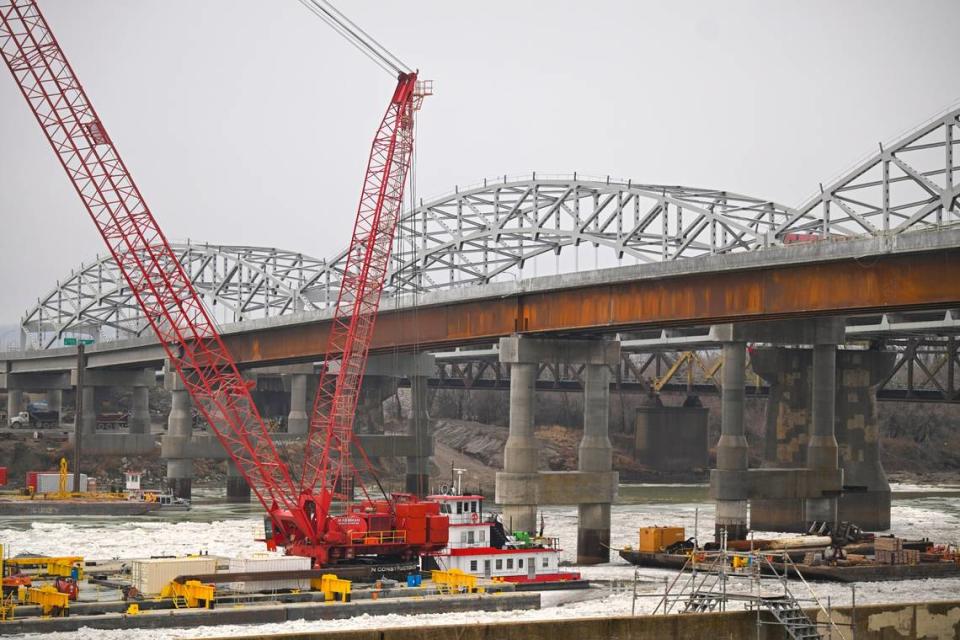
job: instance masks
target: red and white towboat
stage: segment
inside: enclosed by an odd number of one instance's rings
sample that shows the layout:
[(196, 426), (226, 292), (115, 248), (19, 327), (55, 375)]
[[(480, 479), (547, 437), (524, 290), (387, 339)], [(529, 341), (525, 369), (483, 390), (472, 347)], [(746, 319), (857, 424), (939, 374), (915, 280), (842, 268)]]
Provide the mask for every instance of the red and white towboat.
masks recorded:
[(485, 518), (483, 511), (483, 496), (474, 494), (462, 495), (459, 477), (450, 493), (428, 496), (426, 499), (440, 503), (440, 513), (449, 516), (449, 543), (444, 550), (432, 555), (441, 570), (458, 569), (468, 574), (518, 583), (552, 582), (580, 580), (580, 573), (560, 570), (560, 550), (557, 538), (531, 537), (522, 532), (514, 535), (507, 532), (499, 518), (491, 513)]

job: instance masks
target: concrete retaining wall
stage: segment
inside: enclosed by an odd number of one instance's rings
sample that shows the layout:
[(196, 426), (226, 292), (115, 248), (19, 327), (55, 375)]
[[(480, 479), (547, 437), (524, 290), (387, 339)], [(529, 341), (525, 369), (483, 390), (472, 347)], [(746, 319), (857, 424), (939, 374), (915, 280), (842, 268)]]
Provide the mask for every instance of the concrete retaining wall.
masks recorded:
[[(714, 614), (593, 618), (522, 622), (399, 628), (357, 631), (345, 631), (241, 636), (248, 640), (396, 640), (687, 640), (694, 638), (717, 640), (757, 639), (756, 614), (748, 612), (727, 612)], [(847, 627), (840, 627), (846, 637), (862, 640), (951, 640), (960, 636), (960, 601), (883, 604), (856, 607), (855, 634)], [(764, 625), (759, 636), (760, 640), (780, 640), (787, 637), (781, 628)], [(834, 609), (834, 621), (850, 624), (850, 608)]]

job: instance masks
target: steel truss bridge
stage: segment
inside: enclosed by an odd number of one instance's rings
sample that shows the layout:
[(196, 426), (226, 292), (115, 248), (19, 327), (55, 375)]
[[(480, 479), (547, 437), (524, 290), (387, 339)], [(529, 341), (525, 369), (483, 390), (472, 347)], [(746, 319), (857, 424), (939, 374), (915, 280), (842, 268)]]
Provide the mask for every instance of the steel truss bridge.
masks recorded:
[[(579, 175), (501, 176), (425, 202), (401, 215), (386, 296), (398, 298), (556, 273), (571, 273), (615, 265), (667, 262), (728, 253), (760, 252), (769, 247), (802, 242), (836, 242), (869, 236), (896, 239), (900, 234), (960, 227), (960, 168), (955, 157), (960, 138), (960, 109), (952, 109), (880, 149), (797, 208), (724, 190), (648, 184)], [(275, 248), (181, 243), (172, 247), (219, 322), (237, 322), (326, 309), (337, 297), (345, 251), (327, 260)], [(101, 342), (139, 337), (149, 328), (112, 258), (99, 258), (72, 271), (22, 317), (20, 349), (47, 349), (61, 346), (66, 337), (89, 337)], [(930, 385), (950, 401), (956, 397), (953, 371), (956, 365), (956, 309), (937, 311), (945, 320), (882, 335), (904, 353), (896, 374), (905, 367), (910, 373), (909, 387), (928, 394)], [(638, 384), (659, 384), (643, 368), (636, 377)], [(897, 316), (879, 320), (897, 325)]]

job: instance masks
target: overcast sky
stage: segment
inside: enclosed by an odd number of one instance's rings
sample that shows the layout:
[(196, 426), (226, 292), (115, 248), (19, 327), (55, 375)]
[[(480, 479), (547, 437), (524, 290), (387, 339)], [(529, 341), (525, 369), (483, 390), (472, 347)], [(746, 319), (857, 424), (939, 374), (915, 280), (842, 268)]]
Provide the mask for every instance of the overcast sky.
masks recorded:
[[(640, 181), (727, 189), (795, 205), (878, 145), (960, 99), (960, 1), (689, 2), (379, 1), (339, 1), (339, 8), (435, 84), (436, 95), (426, 103), (419, 119), (418, 195), (425, 198), (489, 176), (537, 171), (607, 174)], [(395, 82), (294, 0), (41, 0), (41, 6), (168, 238), (283, 247), (325, 258), (347, 244), (370, 142)], [(74, 266), (103, 251), (99, 237), (7, 71), (0, 72), (0, 325), (13, 323)]]

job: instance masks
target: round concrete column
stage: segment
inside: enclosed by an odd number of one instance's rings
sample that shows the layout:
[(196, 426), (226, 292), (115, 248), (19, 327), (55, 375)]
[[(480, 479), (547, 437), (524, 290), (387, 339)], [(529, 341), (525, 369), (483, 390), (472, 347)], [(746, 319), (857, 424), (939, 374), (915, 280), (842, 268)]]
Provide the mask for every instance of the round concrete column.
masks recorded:
[(82, 390), (82, 414), (74, 419), (79, 421), (80, 428), (83, 434), (93, 434), (96, 432), (97, 414), (95, 386), (84, 386)]
[[(609, 369), (604, 365), (587, 364), (585, 368), (584, 403), (584, 434), (578, 450), (578, 470), (591, 472), (609, 472), (612, 468), (612, 447), (609, 437)], [(595, 564), (609, 562), (610, 529), (611, 525), (610, 503), (578, 504), (577, 564)]]
[(132, 392), (131, 410), (128, 421), (128, 429), (130, 434), (149, 434), (151, 426), (150, 422), (149, 403), (149, 389), (146, 387), (133, 387)]
[(406, 457), (406, 470), (405, 487), (407, 492), (423, 497), (429, 492), (430, 484), (430, 458), (431, 442), (432, 436), (430, 428), (427, 406), (427, 376), (411, 376), (411, 416), (408, 426), (408, 433), (414, 437), (418, 455)]
[(578, 504), (577, 559), (577, 565), (589, 565), (609, 562), (610, 551), (611, 505), (607, 503), (598, 503), (594, 504)]
[(585, 368), (584, 405), (584, 433), (578, 449), (578, 469), (582, 471), (610, 471), (612, 467), (612, 447), (609, 437), (609, 369), (604, 365), (587, 364)]
[(891, 491), (880, 458), (880, 435), (876, 393), (878, 385), (888, 376), (895, 363), (895, 354), (890, 352), (845, 350), (837, 353), (837, 378), (836, 437), (841, 447), (840, 464), (843, 470), (844, 486), (858, 487), (857, 491), (846, 492), (838, 499), (838, 521), (852, 522), (871, 532), (890, 529)]
[(249, 502), (251, 495), (251, 490), (245, 478), (241, 475), (239, 470), (233, 460), (227, 460), (226, 489), (227, 502), (238, 503), (245, 502)]
[(7, 414), (8, 420), (18, 415), (22, 411), (24, 410), (23, 393), (21, 390), (12, 389), (8, 389), (7, 394)]
[[(836, 373), (836, 345), (815, 345), (813, 351), (812, 412), (807, 450), (807, 468), (813, 470), (835, 471), (838, 467), (838, 446), (835, 433)], [(806, 499), (806, 518), (808, 522), (817, 521), (836, 522), (837, 514), (837, 497), (819, 497)]]
[[(192, 438), (192, 403), (188, 392), (184, 389), (172, 389), (171, 394), (171, 409), (168, 419), (168, 435), (182, 437), (188, 439)], [(190, 499), (192, 493), (193, 459), (167, 459), (167, 483), (176, 497)]]
[[(537, 363), (513, 363), (511, 369), (509, 434), (505, 445), (504, 456), (504, 473), (509, 474), (518, 474), (513, 477), (505, 476), (498, 481), (498, 485), (507, 493), (518, 495), (527, 495), (530, 484), (535, 482), (538, 469), (538, 445), (534, 435), (534, 398)], [(532, 504), (504, 505), (503, 512), (505, 526), (515, 531), (535, 532), (537, 505)]]
[(306, 434), (308, 430), (309, 422), (307, 399), (307, 394), (308, 378), (307, 374), (291, 374), (290, 410), (287, 420), (287, 433), (301, 435)]
[[(743, 415), (745, 376), (745, 342), (731, 342), (723, 345), (722, 389), (721, 400), (721, 434), (717, 447), (717, 469), (724, 471), (739, 471), (746, 472), (748, 468), (747, 443), (745, 436)], [(717, 509), (715, 525), (715, 534), (719, 541), (721, 530), (726, 529), (728, 540), (739, 540), (747, 538), (747, 495), (741, 500), (717, 500)], [(721, 474), (718, 478), (719, 485), (729, 481)]]
[(50, 410), (56, 411), (58, 416), (57, 421), (57, 426), (62, 425), (62, 409), (63, 391), (60, 389), (52, 389), (47, 391), (47, 403)]

